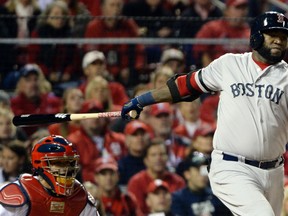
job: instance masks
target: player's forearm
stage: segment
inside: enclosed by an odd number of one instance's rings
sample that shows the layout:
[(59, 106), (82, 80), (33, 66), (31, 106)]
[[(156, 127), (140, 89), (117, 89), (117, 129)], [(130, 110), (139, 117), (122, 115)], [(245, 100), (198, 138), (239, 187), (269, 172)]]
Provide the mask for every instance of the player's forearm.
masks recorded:
[(151, 92), (154, 99), (156, 103), (163, 102), (172, 102), (172, 99), (171, 94), (167, 85), (165, 85), (157, 89), (152, 90)]
[(139, 96), (137, 96), (137, 99), (140, 105), (143, 107), (157, 103), (164, 102), (172, 102), (172, 98), (168, 87), (166, 86), (168, 85), (165, 85), (161, 87), (145, 93)]

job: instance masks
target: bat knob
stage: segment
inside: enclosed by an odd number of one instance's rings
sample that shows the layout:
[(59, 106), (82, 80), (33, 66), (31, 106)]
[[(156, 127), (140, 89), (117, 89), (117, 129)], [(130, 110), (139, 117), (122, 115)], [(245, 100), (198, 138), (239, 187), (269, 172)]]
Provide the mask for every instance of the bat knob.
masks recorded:
[(137, 117), (137, 113), (136, 110), (132, 110), (129, 112), (129, 116), (133, 119), (135, 119)]

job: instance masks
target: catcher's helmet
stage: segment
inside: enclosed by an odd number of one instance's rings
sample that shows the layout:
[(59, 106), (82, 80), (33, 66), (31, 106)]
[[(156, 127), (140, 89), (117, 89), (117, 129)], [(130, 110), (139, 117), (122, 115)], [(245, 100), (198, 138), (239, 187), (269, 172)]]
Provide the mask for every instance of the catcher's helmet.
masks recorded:
[(72, 194), (74, 189), (75, 177), (79, 169), (78, 162), (79, 158), (78, 154), (71, 143), (61, 136), (52, 135), (43, 138), (35, 144), (32, 150), (31, 156), (31, 160), (34, 171), (34, 174), (39, 175), (49, 184), (51, 188), (56, 194), (68, 196)]
[(255, 18), (251, 24), (250, 44), (251, 48), (255, 50), (259, 49), (262, 45), (264, 41), (264, 37), (262, 33), (263, 32), (269, 30), (277, 29), (285, 31), (288, 35), (288, 20), (283, 14), (278, 12), (271, 11), (263, 14)]

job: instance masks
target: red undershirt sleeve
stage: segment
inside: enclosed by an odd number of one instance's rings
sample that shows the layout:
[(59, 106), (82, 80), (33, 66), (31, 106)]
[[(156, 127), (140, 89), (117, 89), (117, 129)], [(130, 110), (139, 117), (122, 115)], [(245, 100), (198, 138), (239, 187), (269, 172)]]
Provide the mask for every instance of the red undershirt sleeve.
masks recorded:
[(194, 71), (191, 75), (189, 74), (181, 76), (177, 78), (177, 84), (180, 95), (181, 96), (186, 96), (192, 93), (192, 92), (189, 91), (189, 89), (194, 89), (202, 93), (203, 92), (199, 87), (196, 82), (195, 78), (196, 74)]

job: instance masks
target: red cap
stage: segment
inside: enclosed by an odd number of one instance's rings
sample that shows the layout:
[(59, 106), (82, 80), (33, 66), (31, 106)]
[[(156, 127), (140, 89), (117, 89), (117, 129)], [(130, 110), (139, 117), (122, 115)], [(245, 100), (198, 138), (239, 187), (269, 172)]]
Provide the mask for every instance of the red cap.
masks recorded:
[(150, 109), (150, 115), (157, 116), (161, 114), (171, 114), (172, 112), (172, 108), (170, 104), (168, 103), (156, 103), (158, 104), (153, 104)]
[(144, 123), (138, 120), (134, 120), (130, 122), (125, 126), (125, 128), (124, 133), (129, 135), (133, 135), (137, 130), (141, 129), (145, 131), (145, 132), (149, 132), (149, 127)]
[(193, 136), (193, 139), (197, 138), (199, 136), (204, 136), (204, 137), (209, 135), (213, 136), (216, 129), (215, 125), (214, 124), (204, 123), (198, 128), (197, 128)]
[(160, 179), (156, 179), (150, 183), (149, 184), (147, 189), (147, 193), (153, 193), (159, 188), (163, 188), (168, 191), (170, 192), (168, 183)]
[(242, 5), (248, 4), (248, 0), (226, 0), (226, 3), (227, 7), (230, 6), (235, 6), (236, 7)]
[(98, 112), (103, 112), (104, 110), (102, 104), (96, 100), (87, 100), (83, 103), (81, 111), (81, 113)]
[(95, 167), (95, 172), (98, 173), (102, 170), (107, 169), (113, 170), (114, 171), (118, 171), (118, 165), (114, 158), (110, 157), (100, 157), (102, 158), (98, 158), (94, 163)]

